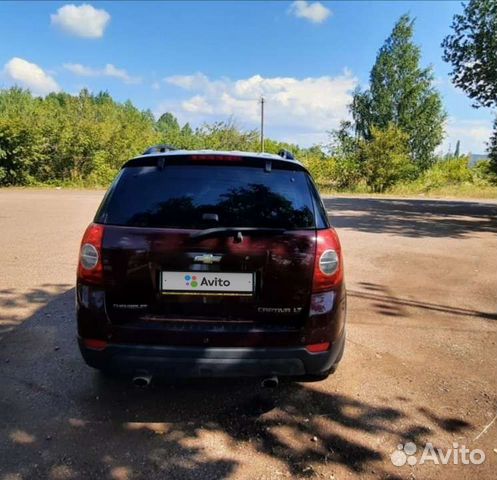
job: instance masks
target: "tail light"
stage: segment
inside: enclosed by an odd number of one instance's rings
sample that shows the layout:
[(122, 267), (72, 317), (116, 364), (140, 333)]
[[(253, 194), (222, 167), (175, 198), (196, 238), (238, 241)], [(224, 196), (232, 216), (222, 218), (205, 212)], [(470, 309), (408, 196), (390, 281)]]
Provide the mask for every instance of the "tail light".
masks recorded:
[(341, 283), (343, 279), (343, 263), (340, 243), (337, 235), (334, 229), (330, 228), (325, 230), (319, 230), (317, 233), (317, 245), (314, 269), (313, 286), (313, 293), (317, 293), (329, 291)]
[(103, 225), (91, 223), (85, 231), (81, 244), (78, 268), (78, 279), (93, 284), (102, 284), (103, 280), (102, 246), (102, 244), (104, 229)]
[(237, 162), (242, 162), (244, 157), (233, 155), (228, 155), (208, 154), (196, 154), (189, 157), (192, 161), (214, 161)]

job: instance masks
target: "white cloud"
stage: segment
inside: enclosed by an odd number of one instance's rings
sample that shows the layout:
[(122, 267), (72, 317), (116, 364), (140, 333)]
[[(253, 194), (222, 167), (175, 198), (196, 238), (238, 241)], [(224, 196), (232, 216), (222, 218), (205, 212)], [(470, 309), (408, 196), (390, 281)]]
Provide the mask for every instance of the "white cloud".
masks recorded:
[(127, 84), (132, 84), (141, 83), (141, 78), (130, 76), (125, 69), (121, 69), (111, 64), (106, 64), (104, 68), (99, 69), (79, 64), (64, 64), (65, 69), (78, 76), (93, 77), (104, 76), (116, 78)]
[(111, 17), (109, 13), (102, 9), (96, 9), (92, 6), (87, 4), (83, 4), (79, 6), (72, 4), (62, 6), (58, 9), (56, 14), (51, 14), (51, 24), (59, 28), (66, 33), (76, 36), (86, 38), (100, 38), (102, 37)]
[(289, 9), (289, 13), (293, 14), (296, 18), (303, 18), (313, 23), (323, 23), (326, 19), (332, 15), (332, 11), (326, 7), (320, 2), (311, 2), (304, 0), (297, 0), (292, 3)]
[(213, 109), (211, 105), (207, 101), (203, 96), (197, 95), (186, 101), (182, 102), (182, 107), (184, 111), (192, 113), (207, 114), (213, 114)]
[(235, 80), (226, 78), (212, 79), (201, 73), (183, 76), (177, 75), (164, 79), (166, 83), (177, 87), (192, 95), (186, 99), (164, 102), (155, 110), (158, 115), (169, 109), (179, 116), (182, 121), (188, 121), (195, 124), (233, 116), (243, 125), (248, 128), (258, 128), (260, 110), (259, 99), (262, 94), (266, 100), (265, 115), (268, 134), (278, 135), (294, 141), (298, 140), (308, 144), (326, 140), (327, 131), (337, 126), (341, 120), (349, 117), (348, 106), (351, 101), (351, 95), (359, 80), (346, 69), (341, 75), (334, 77), (327, 76), (298, 79), (291, 77), (277, 77), (265, 78), (258, 74), (248, 78)]
[(95, 76), (99, 74), (95, 69), (79, 64), (63, 64), (64, 68), (74, 74), (78, 76)]
[(34, 95), (44, 95), (53, 92), (60, 91), (60, 87), (54, 79), (39, 66), (24, 59), (18, 57), (14, 57), (4, 65), (3, 73), (7, 80), (12, 83), (31, 90)]
[(490, 117), (488, 120), (467, 120), (451, 117), (447, 120), (445, 129), (446, 137), (441, 147), (441, 153), (445, 153), (450, 150), (452, 152), (454, 151), (458, 140), (460, 141), (460, 149), (461, 153), (470, 153), (485, 154), (487, 147), (485, 142), (488, 142), (492, 132), (492, 121)]
[(123, 69), (118, 68), (111, 64), (106, 64), (103, 70), (103, 75), (120, 79), (124, 82), (129, 84), (132, 83), (139, 83), (141, 80), (137, 77), (132, 77)]
[(201, 73), (197, 73), (193, 75), (182, 75), (170, 76), (163, 80), (167, 83), (177, 86), (186, 90), (203, 90), (212, 89), (217, 83), (219, 86), (219, 82), (210, 81), (208, 77)]

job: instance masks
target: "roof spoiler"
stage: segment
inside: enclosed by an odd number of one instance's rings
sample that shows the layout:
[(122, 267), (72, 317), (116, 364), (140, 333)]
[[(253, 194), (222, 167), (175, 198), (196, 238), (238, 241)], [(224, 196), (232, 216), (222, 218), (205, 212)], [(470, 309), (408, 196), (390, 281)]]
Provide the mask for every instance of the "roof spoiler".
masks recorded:
[(291, 160), (295, 160), (295, 158), (293, 154), (290, 151), (283, 149), (278, 152), (278, 154), (279, 156), (285, 159)]
[(149, 147), (142, 155), (147, 155), (157, 153), (165, 153), (163, 152), (178, 150), (175, 147), (167, 144), (160, 144)]

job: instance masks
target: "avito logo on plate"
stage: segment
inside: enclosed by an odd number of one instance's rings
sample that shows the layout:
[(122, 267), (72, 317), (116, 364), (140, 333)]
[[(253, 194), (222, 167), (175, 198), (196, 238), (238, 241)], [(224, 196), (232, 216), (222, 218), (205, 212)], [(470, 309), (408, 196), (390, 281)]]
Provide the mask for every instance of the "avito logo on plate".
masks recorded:
[(208, 278), (202, 276), (200, 280), (196, 275), (185, 275), (186, 286), (190, 286), (195, 289), (200, 283), (201, 286), (214, 287), (228, 287), (232, 284), (228, 279), (224, 279), (220, 277)]
[(195, 288), (198, 286), (197, 278), (194, 274), (193, 276), (189, 275), (185, 275), (186, 286), (192, 286), (190, 287)]

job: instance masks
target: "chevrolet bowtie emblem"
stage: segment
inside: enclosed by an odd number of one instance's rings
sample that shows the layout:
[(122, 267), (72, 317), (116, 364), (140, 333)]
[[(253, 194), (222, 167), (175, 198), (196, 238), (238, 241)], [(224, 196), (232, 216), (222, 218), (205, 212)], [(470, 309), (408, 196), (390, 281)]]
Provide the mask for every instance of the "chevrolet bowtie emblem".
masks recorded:
[(217, 263), (221, 261), (221, 256), (218, 256), (210, 254), (202, 254), (204, 255), (199, 255), (194, 257), (194, 261), (197, 262), (206, 264), (210, 264)]

